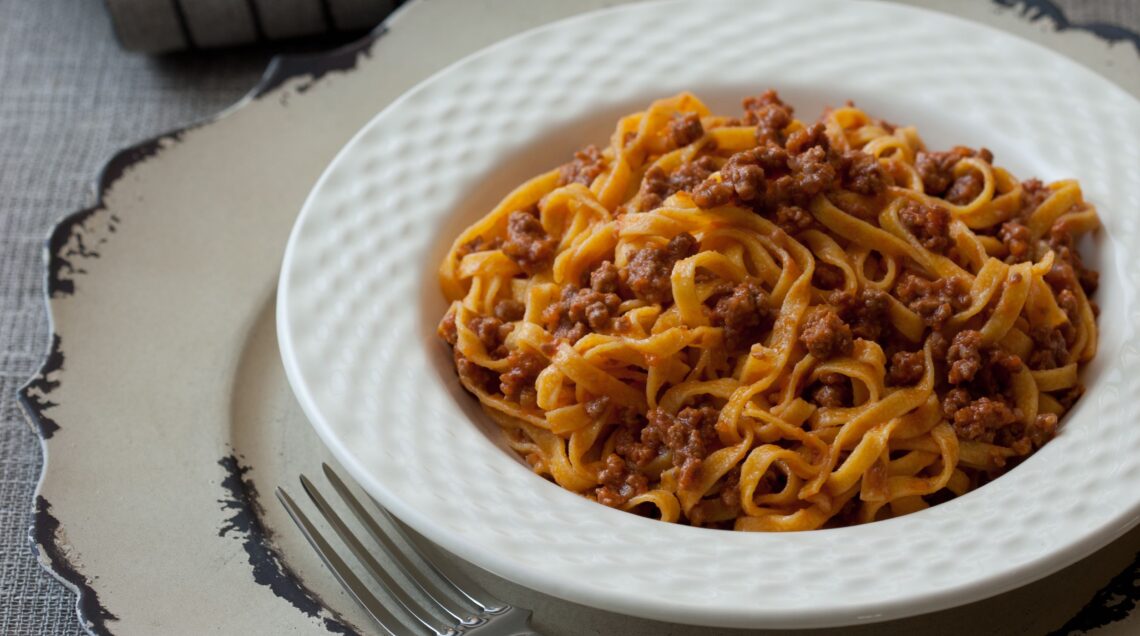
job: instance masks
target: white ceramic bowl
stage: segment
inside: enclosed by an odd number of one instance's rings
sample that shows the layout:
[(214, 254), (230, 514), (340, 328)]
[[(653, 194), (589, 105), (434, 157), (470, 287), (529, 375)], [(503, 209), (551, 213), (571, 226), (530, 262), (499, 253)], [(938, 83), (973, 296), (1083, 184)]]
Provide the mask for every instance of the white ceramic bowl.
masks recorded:
[[(1140, 252), (1136, 223), (1140, 197), (1140, 105), (1118, 88), (1069, 60), (1009, 35), (940, 14), (875, 3), (814, 0), (792, 3), (738, 1), (633, 5), (577, 17), (506, 40), (435, 75), (378, 115), (343, 150), (316, 185), (297, 222), (285, 257), (278, 298), (279, 338), (289, 379), (312, 424), (345, 467), (375, 498), (428, 538), (477, 565), (538, 590), (584, 604), (661, 620), (725, 626), (806, 627), (876, 621), (939, 609), (996, 594), (1057, 570), (1104, 545), (1136, 523), (1140, 505), (1140, 447), (1137, 324), (1138, 268), (1126, 266), (1126, 254)], [(679, 90), (693, 90), (719, 112), (738, 112), (740, 98), (774, 86), (806, 119), (849, 98), (874, 115), (917, 126), (930, 146), (985, 145), (1018, 177), (1077, 177), (1106, 224), (1089, 259), (1101, 272), (1102, 350), (1084, 374), (1089, 391), (1067, 418), (1059, 437), (1011, 473), (973, 493), (911, 516), (857, 527), (788, 534), (731, 533), (666, 524), (605, 508), (537, 477), (499, 442), (498, 432), (456, 381), (446, 346), (433, 334), (445, 307), (435, 279), (436, 266), (453, 237), (523, 179), (560, 164), (585, 143), (604, 143), (619, 116)]]

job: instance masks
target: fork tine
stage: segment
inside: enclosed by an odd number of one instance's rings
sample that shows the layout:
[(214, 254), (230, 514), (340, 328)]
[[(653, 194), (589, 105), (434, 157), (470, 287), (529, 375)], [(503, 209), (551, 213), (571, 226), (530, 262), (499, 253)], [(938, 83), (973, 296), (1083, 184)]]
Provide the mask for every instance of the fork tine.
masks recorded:
[(300, 478), (303, 488), (336, 533), (352, 552), (364, 565), (369, 572), (411, 617), (434, 633), (442, 635), (451, 631), (449, 628), (433, 621), (431, 612), (409, 596), (400, 583), (394, 580), (364, 547), (307, 477), (301, 474)]
[(276, 490), (276, 495), (288, 513), (312, 547), (315, 549), (322, 561), (334, 576), (358, 603), (389, 636), (398, 636), (398, 632), (394, 631), (389, 625), (398, 625), (402, 624), (389, 611), (363, 584), (323, 538), (289, 495), (279, 486)]
[[(377, 503), (376, 508), (385, 518), (393, 532), (409, 545), (429, 571), (433, 573), (451, 589), (451, 594), (439, 586), (408, 560), (403, 550), (396, 546), (336, 473), (326, 462), (321, 465), (326, 477), (373, 537), (397, 563), (406, 576), (415, 583), (422, 592), (446, 609), (439, 596), (451, 599), (462, 598), (490, 615), (507, 609), (507, 605), (473, 582), (466, 579), (461, 586), (436, 566), (428, 556), (423, 553), (386, 509)], [(437, 594), (433, 594), (426, 587), (434, 589)]]
[[(394, 562), (398, 569), (426, 596), (437, 604), (444, 611), (463, 624), (472, 625), (481, 621), (472, 614), (477, 607), (486, 612), (486, 607), (462, 594), (449, 593), (422, 573), (421, 567), (414, 564), (407, 557), (404, 550), (397, 546), (340, 478), (328, 465), (324, 463), (326, 477), (357, 519)], [(462, 603), (463, 598), (470, 602)]]

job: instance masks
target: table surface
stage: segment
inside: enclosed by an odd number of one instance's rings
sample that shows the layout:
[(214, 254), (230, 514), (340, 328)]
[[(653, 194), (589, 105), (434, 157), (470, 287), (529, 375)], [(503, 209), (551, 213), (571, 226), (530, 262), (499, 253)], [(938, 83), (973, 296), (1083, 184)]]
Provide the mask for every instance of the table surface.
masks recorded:
[[(42, 242), (57, 218), (94, 201), (93, 181), (105, 160), (124, 146), (209, 116), (236, 101), (254, 84), (275, 52), (326, 49), (335, 42), (298, 43), (206, 53), (187, 53), (155, 58), (126, 53), (118, 48), (101, 3), (43, 0), (36, 2), (0, 2), (0, 182), (0, 634), (80, 634), (71, 593), (39, 567), (26, 536), (31, 520), (32, 498), (41, 467), (40, 448), (15, 399), (16, 391), (40, 365), (50, 333), (42, 297)], [(1032, 0), (994, 0), (994, 13), (1011, 4), (1036, 27), (1080, 38), (1078, 60), (1117, 81), (1137, 68), (1114, 63), (1123, 48), (1140, 57), (1140, 3), (1135, 0), (1101, 0), (1097, 2)], [(1090, 31), (1105, 40), (1101, 48), (1086, 41)], [(988, 0), (971, 0), (972, 5), (989, 4)]]

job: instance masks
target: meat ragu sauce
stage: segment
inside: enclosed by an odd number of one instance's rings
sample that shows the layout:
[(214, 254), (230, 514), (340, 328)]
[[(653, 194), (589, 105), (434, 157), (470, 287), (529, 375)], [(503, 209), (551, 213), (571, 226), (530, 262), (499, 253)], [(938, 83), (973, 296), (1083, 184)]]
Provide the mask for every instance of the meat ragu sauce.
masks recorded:
[(453, 350), (459, 378), (503, 428), (512, 444), (540, 474), (607, 506), (691, 525), (749, 530), (793, 530), (859, 523), (912, 512), (971, 490), (1007, 470), (1054, 437), (1060, 418), (1083, 393), (1076, 371), (1095, 354), (1097, 273), (1084, 265), (1074, 242), (1099, 223), (1074, 182), (1016, 181), (985, 147), (927, 151), (914, 129), (871, 118), (851, 105), (828, 110), (816, 123), (801, 123), (773, 90), (744, 100), (741, 115), (713, 116), (693, 95), (681, 94), (621, 120), (607, 149), (587, 146), (564, 165), (523, 185), (457, 240), (440, 273), (451, 306), (438, 331)]

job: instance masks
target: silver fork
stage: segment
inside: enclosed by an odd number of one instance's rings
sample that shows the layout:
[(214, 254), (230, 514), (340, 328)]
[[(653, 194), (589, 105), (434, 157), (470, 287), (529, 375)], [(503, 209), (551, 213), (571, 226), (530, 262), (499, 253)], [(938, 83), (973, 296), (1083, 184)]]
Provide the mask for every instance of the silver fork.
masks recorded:
[(416, 564), (405, 550), (398, 546), (341, 479), (327, 464), (322, 464), (324, 474), (342, 501), (403, 576), (428, 602), (419, 601), (379, 563), (307, 477), (300, 475), (302, 487), (341, 540), (382, 588), (398, 605), (400, 611), (394, 612), (375, 596), (331, 546), (283, 488), (276, 488), (276, 495), (303, 534), (338, 581), (388, 635), (404, 636), (410, 633), (408, 627), (414, 625), (420, 634), (432, 633), (438, 636), (541, 636), (529, 626), (530, 610), (515, 607), (493, 597), (470, 581), (456, 582), (455, 576), (448, 576), (418, 549), (386, 510), (377, 504), (375, 508), (385, 519), (392, 535), (397, 536), (415, 555)]

